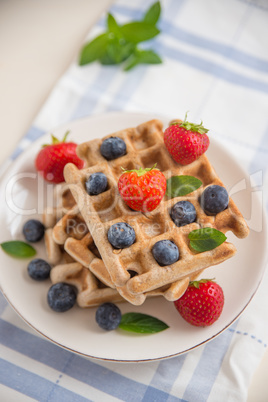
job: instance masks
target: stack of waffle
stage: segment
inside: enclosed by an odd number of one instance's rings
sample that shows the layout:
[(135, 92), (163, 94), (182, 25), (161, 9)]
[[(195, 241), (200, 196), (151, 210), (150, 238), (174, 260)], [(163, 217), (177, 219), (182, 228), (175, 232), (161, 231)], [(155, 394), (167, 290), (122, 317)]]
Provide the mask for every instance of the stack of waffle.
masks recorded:
[[(54, 266), (51, 272), (52, 283), (63, 282), (74, 284), (78, 290), (78, 304), (82, 307), (89, 307), (107, 301), (127, 301), (135, 305), (141, 305), (147, 297), (161, 295), (171, 302), (182, 296), (191, 280), (195, 279), (205, 268), (221, 263), (235, 254), (236, 250), (233, 244), (226, 242), (212, 250), (200, 253), (190, 249), (188, 235), (192, 230), (204, 227), (210, 227), (224, 232), (231, 231), (239, 238), (246, 237), (249, 231), (244, 219), (231, 198), (228, 208), (215, 216), (207, 216), (200, 206), (198, 199), (206, 187), (213, 184), (224, 186), (205, 155), (185, 167), (174, 162), (164, 146), (162, 124), (159, 120), (152, 120), (141, 125), (111, 134), (101, 139), (96, 139), (79, 145), (77, 149), (78, 156), (86, 162), (86, 169), (79, 170), (72, 164), (67, 164), (64, 171), (66, 183), (56, 189), (57, 203), (55, 208), (45, 211), (44, 222), (47, 227), (46, 242), (49, 260)], [(170, 199), (166, 196), (154, 211), (144, 214), (130, 209), (124, 202), (119, 194), (117, 184), (123, 168), (127, 170), (151, 167), (156, 163), (167, 179), (173, 176), (186, 175), (194, 176), (202, 181), (202, 186), (186, 196)], [(110, 227), (117, 222), (126, 222), (134, 228), (137, 241), (131, 246), (121, 250), (114, 249), (108, 240), (107, 233)], [(176, 263), (163, 267), (156, 262), (151, 251), (156, 242), (165, 239), (173, 241), (179, 247), (180, 257)], [(180, 200), (188, 200), (196, 207), (197, 217), (195, 222), (182, 227), (177, 227), (170, 218), (170, 209)], [(112, 136), (120, 137), (126, 142), (127, 154), (112, 161), (107, 161), (99, 152), (103, 140)], [(108, 189), (99, 195), (89, 196), (84, 185), (91, 174), (102, 171), (108, 179)]]

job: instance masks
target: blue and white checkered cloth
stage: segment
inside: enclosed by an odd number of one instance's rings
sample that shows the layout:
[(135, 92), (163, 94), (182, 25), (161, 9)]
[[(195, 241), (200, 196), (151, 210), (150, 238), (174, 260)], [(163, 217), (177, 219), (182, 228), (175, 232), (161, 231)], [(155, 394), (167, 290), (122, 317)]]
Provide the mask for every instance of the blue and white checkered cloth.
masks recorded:
[[(112, 111), (139, 111), (174, 117), (184, 116), (186, 110), (190, 110), (192, 120), (198, 121), (202, 119), (211, 130), (216, 139), (230, 150), (250, 174), (261, 174), (262, 189), (267, 188), (268, 134), (268, 7), (266, 1), (227, 0), (223, 1), (203, 0), (162, 0), (161, 33), (149, 44), (163, 57), (163, 64), (152, 66), (141, 65), (126, 74), (119, 66), (102, 66), (96, 63), (81, 68), (74, 62), (58, 82), (39, 114), (5, 166), (10, 163), (33, 141), (45, 133), (62, 124), (88, 115)], [(266, 275), (255, 297), (241, 318), (219, 336), (205, 345), (183, 355), (166, 360), (145, 363), (125, 364), (89, 360), (60, 348), (34, 333), (16, 314), (0, 294), (0, 393), (2, 401), (83, 401), (87, 400), (100, 401), (245, 401), (250, 381), (264, 354), (268, 342), (267, 301), (267, 291), (268, 279)], [(116, 0), (110, 10), (121, 23), (140, 17), (154, 0)], [(104, 30), (105, 20), (104, 15), (88, 35), (87, 40)]]

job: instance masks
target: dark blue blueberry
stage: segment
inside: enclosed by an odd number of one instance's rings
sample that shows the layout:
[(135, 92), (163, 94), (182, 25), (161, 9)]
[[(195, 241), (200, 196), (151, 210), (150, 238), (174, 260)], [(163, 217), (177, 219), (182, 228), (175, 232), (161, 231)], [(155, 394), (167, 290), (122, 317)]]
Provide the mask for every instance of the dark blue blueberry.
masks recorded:
[(180, 227), (191, 223), (195, 221), (196, 219), (196, 211), (194, 206), (191, 202), (187, 201), (179, 201), (172, 207), (170, 215), (172, 219), (176, 226)]
[(23, 233), (25, 237), (25, 239), (29, 242), (36, 242), (40, 241), (43, 237), (44, 235), (45, 229), (44, 225), (40, 221), (33, 219), (31, 219), (24, 224), (23, 229)]
[(64, 312), (72, 308), (76, 302), (77, 292), (75, 287), (69, 284), (64, 283), (60, 282), (53, 285), (50, 288), (47, 295), (47, 299), (48, 303), (51, 308), (52, 309), (57, 312)]
[(108, 231), (108, 239), (114, 248), (120, 249), (129, 247), (130, 246), (135, 242), (136, 238), (134, 229), (128, 224), (123, 222), (119, 222), (111, 226)]
[(203, 209), (207, 215), (215, 215), (220, 212), (226, 209), (228, 205), (229, 201), (229, 197), (227, 191), (224, 187), (217, 185), (211, 185), (205, 189), (200, 198), (200, 204)]
[(50, 264), (46, 261), (42, 259), (38, 258), (37, 258), (35, 259), (34, 259), (29, 263), (27, 268), (29, 276), (33, 279), (39, 281), (41, 281), (47, 279), (50, 275), (51, 268)]
[(108, 183), (107, 178), (105, 174), (101, 172), (97, 172), (99, 173), (93, 173), (87, 180), (85, 184), (87, 193), (90, 195), (97, 195), (105, 191), (107, 188)]
[(103, 157), (108, 160), (112, 160), (122, 156), (126, 154), (126, 145), (124, 141), (121, 138), (117, 137), (109, 137), (102, 142), (100, 149), (100, 151)]
[(154, 244), (152, 251), (154, 257), (158, 264), (162, 266), (170, 265), (178, 261), (179, 257), (179, 250), (175, 243), (169, 240), (161, 240)]
[(107, 302), (99, 306), (96, 312), (96, 321), (101, 328), (107, 330), (113, 330), (117, 328), (121, 321), (121, 312), (120, 310), (115, 304)]

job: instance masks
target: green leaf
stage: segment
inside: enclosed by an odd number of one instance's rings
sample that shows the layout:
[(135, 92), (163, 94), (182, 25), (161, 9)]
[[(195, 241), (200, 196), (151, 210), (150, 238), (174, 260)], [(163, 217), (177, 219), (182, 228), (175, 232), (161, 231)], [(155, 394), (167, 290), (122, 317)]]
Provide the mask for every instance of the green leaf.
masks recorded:
[(127, 59), (133, 52), (135, 48), (135, 45), (131, 43), (126, 42), (123, 40), (117, 40), (116, 37), (113, 41), (109, 41), (106, 51), (100, 60), (102, 64), (107, 65), (118, 64)]
[(155, 27), (155, 26), (145, 22), (141, 21), (137, 21), (135, 22), (131, 22), (121, 26), (121, 31), (126, 41), (131, 42), (137, 44), (137, 43), (145, 41), (151, 39), (160, 33), (159, 29)]
[(202, 185), (202, 181), (197, 178), (193, 176), (186, 175), (182, 175), (180, 176), (173, 176), (167, 180), (167, 185), (166, 194), (169, 198), (173, 198), (186, 195), (194, 191), (200, 187)]
[(122, 36), (121, 30), (120, 27), (115, 19), (112, 14), (108, 13), (107, 20), (107, 24), (108, 30), (109, 32), (114, 34), (115, 36), (116, 37), (121, 38)]
[(157, 22), (160, 16), (161, 10), (161, 6), (159, 1), (158, 1), (152, 5), (148, 10), (145, 15), (143, 21), (150, 24), (155, 25)]
[(107, 33), (104, 33), (98, 36), (90, 42), (84, 45), (81, 52), (80, 56), (79, 65), (83, 65), (88, 64), (102, 57), (106, 50), (107, 44), (108, 44), (109, 36)]
[(150, 50), (140, 50), (136, 49), (136, 50), (133, 54), (127, 61), (127, 63), (124, 69), (126, 71), (128, 71), (134, 67), (139, 64), (158, 64), (162, 63), (162, 61), (160, 57), (154, 51)]
[(22, 241), (9, 241), (1, 243), (1, 246), (4, 251), (11, 256), (18, 258), (27, 258), (32, 257), (36, 254), (36, 250), (30, 245), (29, 244)]
[(122, 317), (119, 327), (124, 330), (139, 333), (145, 333), (150, 334), (160, 332), (170, 327), (162, 321), (156, 318), (146, 314), (138, 313), (125, 313)]
[(202, 252), (211, 250), (222, 244), (227, 238), (226, 238), (225, 234), (213, 228), (209, 227), (205, 228), (194, 230), (189, 233), (188, 237), (190, 241), (190, 246), (195, 250), (199, 252)]

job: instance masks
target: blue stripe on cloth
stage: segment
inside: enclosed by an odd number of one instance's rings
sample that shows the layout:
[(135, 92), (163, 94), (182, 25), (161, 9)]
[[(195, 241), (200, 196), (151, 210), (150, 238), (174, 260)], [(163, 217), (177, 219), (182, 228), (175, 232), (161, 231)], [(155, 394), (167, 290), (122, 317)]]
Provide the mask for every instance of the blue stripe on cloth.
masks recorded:
[(268, 94), (268, 83), (264, 81), (254, 79), (238, 73), (233, 71), (228, 68), (224, 67), (218, 63), (208, 60), (203, 59), (195, 55), (191, 54), (185, 52), (166, 45), (159, 44), (158, 49), (159, 53), (171, 59), (187, 65), (193, 68), (201, 71), (207, 74), (209, 74), (234, 85), (237, 85)]
[[(134, 401), (141, 400), (147, 389), (146, 385), (125, 377), (97, 364), (93, 361), (89, 360), (65, 350), (46, 340), (29, 333), (9, 323), (0, 318), (0, 343), (20, 353), (57, 370), (68, 375), (72, 378), (96, 388), (110, 395), (123, 400)], [(166, 398), (168, 394), (162, 391), (156, 389), (154, 393)], [(120, 387), (114, 387), (116, 383), (120, 383)]]
[[(32, 126), (28, 131), (23, 138), (33, 142), (34, 141), (44, 135), (45, 131), (38, 128), (34, 126)], [(25, 149), (25, 148), (20, 145), (20, 142), (19, 144), (12, 154), (11, 153), (10, 159), (14, 161)]]
[(176, 397), (171, 396), (154, 388), (150, 386), (147, 389), (146, 393), (142, 401), (145, 402), (188, 402), (183, 399)]
[[(197, 366), (185, 391), (183, 397), (187, 400), (191, 400), (201, 402), (206, 402), (219, 372), (225, 355), (229, 347), (234, 334), (234, 332), (230, 331), (224, 331), (221, 335), (212, 340), (205, 346)], [(235, 329), (239, 321), (238, 319), (232, 326), (233, 329)], [(202, 390), (202, 393), (199, 391)]]
[(82, 402), (89, 401), (89, 399), (80, 396), (75, 393), (64, 388), (34, 373), (30, 372), (7, 361), (0, 358), (0, 383), (23, 394), (40, 401), (56, 402), (60, 400), (67, 402)]
[(152, 387), (158, 388), (166, 392), (170, 392), (175, 381), (178, 377), (183, 365), (186, 358), (187, 354), (186, 354), (170, 359), (161, 361), (158, 366), (144, 397), (144, 401), (147, 401), (147, 397), (149, 398), (151, 394)]
[[(267, 73), (268, 69), (268, 60), (254, 56), (244, 51), (236, 49), (232, 46), (204, 37), (202, 37), (202, 33), (198, 35), (192, 33), (175, 25), (165, 17), (166, 15), (166, 9), (164, 14), (162, 15), (159, 26), (161, 31), (166, 35), (171, 36), (172, 38), (185, 43), (189, 45), (204, 49), (220, 55), (237, 63), (255, 70)], [(132, 17), (133, 13), (133, 9), (126, 7), (128, 6), (113, 5), (112, 10), (121, 14)], [(184, 1), (178, 1), (173, 9), (173, 12), (177, 12), (176, 8), (179, 8), (183, 5)], [(135, 18), (138, 18), (142, 16), (143, 11), (139, 10), (135, 10)]]
[(96, 99), (100, 101), (102, 94), (107, 94), (107, 89), (112, 82), (115, 76), (118, 72), (118, 67), (110, 66), (107, 68), (101, 68), (99, 73), (94, 82), (85, 89), (85, 92), (78, 103), (72, 116), (71, 120), (73, 120), (87, 116), (92, 113), (97, 102)]
[(6, 307), (7, 307), (8, 303), (5, 298), (1, 293), (0, 291), (0, 316), (1, 316), (3, 312), (4, 312)]

